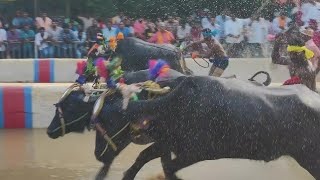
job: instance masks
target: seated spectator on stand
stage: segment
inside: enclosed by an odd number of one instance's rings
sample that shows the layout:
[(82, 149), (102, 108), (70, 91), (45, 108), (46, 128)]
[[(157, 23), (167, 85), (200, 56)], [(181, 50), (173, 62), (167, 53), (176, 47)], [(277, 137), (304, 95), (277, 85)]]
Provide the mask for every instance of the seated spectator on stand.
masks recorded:
[(16, 11), (16, 15), (13, 19), (12, 21), (12, 25), (19, 29), (22, 28), (22, 22), (23, 24), (22, 19), (21, 11), (17, 10), (19, 11)]
[(119, 26), (116, 31), (116, 35), (119, 35), (117, 34), (121, 32), (122, 34), (123, 32), (124, 37), (132, 37), (133, 35), (130, 31), (130, 30), (127, 26), (126, 28), (123, 22), (120, 22)]
[(79, 41), (79, 40), (71, 30), (69, 24), (64, 24), (63, 26), (63, 30), (60, 35), (59, 41), (62, 41), (61, 47), (63, 51), (62, 56), (65, 57), (71, 58), (74, 57), (73, 51), (76, 49), (75, 43)]
[(112, 21), (108, 21), (106, 24), (106, 28), (102, 29), (102, 33), (105, 38), (106, 41), (109, 41), (110, 37), (116, 37), (116, 33), (117, 29), (113, 27), (112, 26)]
[(145, 34), (144, 34), (146, 29), (146, 25), (145, 21), (141, 18), (136, 21), (135, 22), (133, 26), (134, 30), (135, 37), (145, 40), (143, 39), (146, 39)]
[(7, 31), (8, 48), (8, 58), (21, 58), (21, 43), (20, 39), (19, 32), (16, 28), (15, 26), (11, 26), (9, 29), (8, 33)]
[(37, 17), (36, 20), (36, 25), (37, 29), (42, 28), (40, 27), (44, 27), (46, 31), (47, 30), (50, 28), (50, 27), (52, 23), (52, 21), (48, 16), (47, 18), (47, 13), (43, 13), (45, 12), (41, 13), (41, 17)]
[(77, 46), (76, 52), (76, 56), (77, 58), (81, 58), (85, 56), (83, 55), (86, 55), (87, 51), (86, 46), (86, 41), (87, 39), (86, 34), (83, 28), (81, 27), (80, 26), (77, 38), (79, 39), (79, 42)]
[(89, 27), (93, 25), (93, 20), (95, 19), (88, 14), (84, 15), (86, 16), (78, 16), (79, 19), (83, 21), (83, 26), (84, 24), (83, 28), (85, 32), (86, 32)]
[(229, 57), (240, 57), (242, 56), (243, 46), (242, 48), (242, 43), (244, 39), (243, 34), (243, 22), (239, 19), (236, 18), (234, 14), (232, 14), (230, 20), (226, 21), (225, 25), (225, 29), (226, 41), (228, 48)]
[(35, 34), (34, 32), (30, 27), (29, 25), (24, 25), (24, 27), (20, 32), (20, 37), (22, 41), (22, 46), (23, 58), (32, 58), (33, 56), (33, 45), (32, 40), (33, 42), (35, 38)]
[(145, 39), (149, 39), (157, 32), (156, 25), (154, 23), (150, 22), (148, 22), (146, 29), (144, 33), (144, 36), (147, 38)]
[(28, 25), (26, 26), (28, 26), (32, 29), (34, 26), (34, 21), (30, 16), (29, 18), (29, 14), (26, 12), (24, 12), (23, 15), (21, 22), (22, 22), (22, 26)]
[(312, 19), (310, 19), (309, 24), (308, 22), (310, 28), (314, 31), (313, 38), (314, 43), (320, 48), (320, 32), (318, 28), (318, 24), (316, 20)]
[(61, 57), (61, 51), (60, 47), (59, 40), (60, 35), (63, 30), (62, 28), (58, 26), (58, 23), (54, 21), (51, 26), (48, 30), (47, 33), (48, 31), (49, 36), (52, 41), (51, 44), (52, 44), (52, 48), (51, 48), (53, 51), (54, 57)]
[(93, 20), (92, 26), (90, 26), (87, 30), (87, 39), (89, 42), (89, 47), (93, 47), (91, 46), (95, 43), (97, 39), (97, 35), (98, 33), (102, 33), (100, 28), (98, 26), (98, 22), (95, 20)]
[(7, 33), (5, 29), (4, 29), (2, 24), (0, 22), (0, 58), (2, 59), (6, 58), (6, 48), (5, 44), (7, 40)]
[(292, 20), (290, 18), (286, 17), (285, 13), (281, 11), (280, 16), (279, 16), (274, 19), (272, 23), (272, 27), (275, 34), (278, 34), (282, 32), (287, 29), (289, 24)]
[(39, 32), (36, 34), (35, 39), (35, 43), (40, 53), (40, 58), (47, 58), (52, 57), (52, 54), (49, 53), (53, 52), (49, 49), (51, 48), (48, 42), (50, 41), (49, 34), (46, 32), (44, 27), (40, 27), (42, 28), (39, 28)]
[(173, 44), (175, 41), (175, 39), (172, 33), (164, 28), (166, 27), (165, 23), (161, 22), (163, 23), (159, 23), (158, 31), (148, 40), (149, 42), (159, 44)]

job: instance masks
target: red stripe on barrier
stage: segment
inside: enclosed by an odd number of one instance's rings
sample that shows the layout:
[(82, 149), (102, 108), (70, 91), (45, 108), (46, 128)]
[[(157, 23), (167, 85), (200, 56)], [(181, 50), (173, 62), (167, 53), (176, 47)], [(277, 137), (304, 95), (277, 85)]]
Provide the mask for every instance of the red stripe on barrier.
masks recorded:
[(22, 87), (4, 87), (3, 90), (3, 101), (4, 121), (4, 128), (25, 128), (25, 113), (24, 92), (24, 88)]
[(50, 60), (39, 60), (39, 82), (42, 83), (50, 83)]

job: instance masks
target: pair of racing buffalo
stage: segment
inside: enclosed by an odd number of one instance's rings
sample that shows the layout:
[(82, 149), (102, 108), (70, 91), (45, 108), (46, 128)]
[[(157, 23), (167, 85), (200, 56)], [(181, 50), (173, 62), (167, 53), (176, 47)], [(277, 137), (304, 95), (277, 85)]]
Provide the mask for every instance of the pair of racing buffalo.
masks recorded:
[[(170, 87), (171, 91), (154, 99), (147, 99), (147, 93), (143, 91), (137, 95), (139, 100), (130, 101), (126, 109), (122, 107), (122, 94), (117, 91), (105, 97), (92, 96), (87, 100), (84, 90), (70, 88), (57, 104), (56, 114), (47, 130), (48, 136), (54, 139), (71, 132), (83, 132), (86, 127), (90, 127), (90, 120), (97, 98), (103, 107), (97, 117), (106, 133), (110, 137), (110, 141), (106, 141), (97, 131), (95, 153), (96, 158), (104, 164), (97, 176), (96, 179), (104, 179), (115, 157), (128, 145), (132, 142), (138, 143), (132, 138), (133, 124), (144, 124), (141, 133), (149, 139), (142, 143), (154, 143), (140, 153), (134, 164), (126, 172), (123, 179), (133, 179), (138, 172), (145, 164), (154, 159), (160, 157), (165, 175), (167, 179), (178, 179), (175, 174), (181, 169), (203, 160), (214, 160), (224, 158), (236, 158), (256, 160), (271, 161), (285, 155), (293, 157), (298, 163), (317, 179), (320, 179), (320, 99), (318, 94), (301, 85), (286, 86), (274, 88), (270, 87), (258, 86), (254, 83), (233, 79), (193, 76), (186, 76), (174, 70), (170, 70), (171, 77), (159, 82), (160, 87)], [(148, 80), (148, 70), (125, 73), (126, 84), (143, 82)], [(175, 154), (175, 158), (171, 159), (171, 153)]]

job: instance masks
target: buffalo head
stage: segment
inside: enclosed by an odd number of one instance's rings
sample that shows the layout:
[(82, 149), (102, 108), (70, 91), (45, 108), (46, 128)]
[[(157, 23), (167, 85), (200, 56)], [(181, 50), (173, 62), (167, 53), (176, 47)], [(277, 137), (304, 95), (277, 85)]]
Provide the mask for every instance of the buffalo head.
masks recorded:
[(67, 89), (67, 90), (63, 95), (57, 104), (55, 104), (56, 109), (54, 117), (47, 129), (47, 133), (50, 138), (55, 139), (68, 133), (73, 132), (82, 132), (86, 129), (84, 128), (89, 126), (90, 117), (93, 105), (94, 105), (94, 98), (90, 98), (87, 102), (83, 101), (86, 96), (85, 92), (77, 85), (73, 85)]

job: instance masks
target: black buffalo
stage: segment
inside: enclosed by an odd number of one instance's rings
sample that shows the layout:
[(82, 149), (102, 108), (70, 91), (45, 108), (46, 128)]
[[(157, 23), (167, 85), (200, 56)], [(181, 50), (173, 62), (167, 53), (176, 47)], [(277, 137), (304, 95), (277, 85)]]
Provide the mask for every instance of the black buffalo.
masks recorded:
[[(142, 152), (140, 154), (136, 161), (126, 173), (124, 179), (133, 179), (143, 165), (153, 159), (161, 157), (165, 174), (168, 179), (176, 179), (175, 173), (181, 169), (203, 160), (214, 160), (224, 158), (235, 158), (258, 160), (269, 162), (285, 155), (291, 156), (315, 178), (320, 180), (320, 96), (302, 85), (296, 85), (288, 87), (272, 88), (261, 87), (237, 80), (228, 80), (219, 78), (199, 77), (180, 77), (174, 80), (167, 81), (164, 85), (168, 85), (175, 90), (164, 96), (153, 100), (142, 100), (130, 102), (127, 110), (123, 111), (121, 108), (122, 100), (119, 94), (112, 95), (106, 98), (103, 111), (99, 115), (105, 129), (111, 136), (115, 135), (114, 143), (121, 148), (130, 142), (130, 136), (121, 130), (129, 123), (143, 119), (149, 121), (148, 128), (143, 132), (153, 139), (154, 143)], [(115, 152), (109, 148), (101, 153), (104, 157), (113, 156)], [(176, 158), (171, 161), (170, 152), (175, 154)], [(103, 142), (102, 137), (97, 136), (97, 141)], [(99, 148), (108, 147), (108, 143)]]
[(119, 41), (117, 46), (116, 53), (122, 56), (124, 60), (121, 65), (122, 69), (126, 71), (128, 70), (133, 71), (137, 71), (149, 68), (148, 67), (148, 60), (153, 59), (163, 59), (167, 61), (171, 68), (179, 72), (186, 74), (192, 74), (192, 71), (186, 67), (185, 61), (182, 57), (180, 50), (174, 46), (169, 44), (164, 45), (160, 45), (146, 42), (137, 38), (129, 37)]
[[(70, 93), (65, 99), (56, 104), (56, 114), (47, 130), (48, 136), (54, 139), (59, 137), (64, 134), (71, 132), (83, 132), (85, 128), (89, 126), (90, 117), (92, 112), (93, 106), (98, 97), (92, 97), (86, 102), (83, 101), (85, 94), (82, 90), (75, 90)], [(96, 139), (96, 145), (95, 152), (96, 158), (100, 161), (104, 163), (104, 167), (101, 170), (97, 177), (97, 179), (106, 175), (111, 164), (114, 159), (131, 141), (130, 136), (130, 130), (129, 126), (122, 127), (122, 131), (117, 131), (121, 133), (117, 133), (113, 131), (109, 131), (110, 135), (119, 134), (113, 140), (118, 143), (117, 139), (124, 139), (118, 146), (118, 151), (113, 151), (101, 136), (100, 134), (97, 134)], [(126, 83), (128, 84), (146, 81), (148, 76), (148, 71), (144, 70), (144, 71), (129, 73), (125, 74)], [(181, 77), (185, 77), (184, 75), (174, 70), (170, 70), (170, 75), (171, 79), (166, 79), (159, 83), (164, 86), (169, 86), (173, 88), (178, 84), (174, 79)], [(109, 104), (114, 101), (120, 106), (121, 102), (119, 101), (121, 96), (120, 94), (116, 94), (113, 98), (106, 102), (106, 107)], [(65, 132), (63, 132), (61, 119), (62, 117), (65, 125)], [(268, 85), (271, 79), (267, 78), (267, 81), (262, 84)], [(254, 81), (256, 85), (257, 83), (251, 77), (249, 81)], [(59, 113), (59, 107), (62, 110)]]

